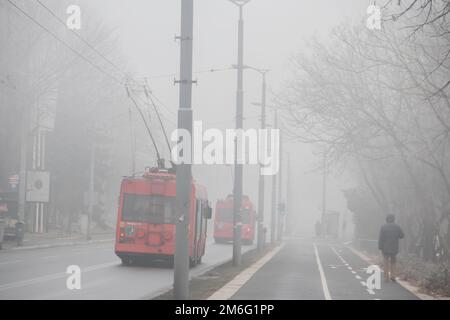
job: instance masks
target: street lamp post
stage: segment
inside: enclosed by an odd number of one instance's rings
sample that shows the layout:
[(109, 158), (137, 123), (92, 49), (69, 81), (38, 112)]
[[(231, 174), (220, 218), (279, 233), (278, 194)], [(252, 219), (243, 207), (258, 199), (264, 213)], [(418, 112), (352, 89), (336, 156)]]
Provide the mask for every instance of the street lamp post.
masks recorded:
[(326, 152), (324, 152), (323, 159), (323, 171), (322, 192), (322, 203), (321, 224), (321, 235), (324, 236), (326, 235), (326, 228), (325, 224), (326, 224), (325, 218), (326, 214), (326, 200), (327, 194), (326, 196), (327, 190), (327, 156)]
[[(272, 187), (271, 208), (271, 243), (274, 244), (276, 240), (276, 236), (277, 212), (277, 184), (276, 186), (277, 179), (277, 175), (273, 174), (275, 175), (272, 175)], [(274, 129), (278, 129), (278, 113), (276, 108), (274, 111)], [(280, 165), (281, 168), (281, 163)], [(280, 161), (281, 162), (281, 158)]]
[[(279, 157), (280, 165), (279, 163), (278, 182), (278, 199), (277, 230), (277, 241), (282, 241), (283, 237), (283, 218), (284, 214), (283, 183), (283, 139), (282, 132), (280, 129), (280, 138)], [(279, 123), (276, 124), (279, 125)]]
[[(265, 187), (265, 181), (264, 177), (260, 172), (259, 176), (258, 187), (258, 213), (257, 236), (257, 247), (258, 251), (262, 251), (264, 244), (264, 224), (263, 226), (264, 218), (264, 209)], [(261, 129), (265, 129), (266, 127), (266, 75), (269, 70), (267, 69), (260, 69), (249, 66), (243, 66), (246, 68), (253, 70), (259, 73), (262, 77), (262, 86), (261, 109)], [(264, 150), (265, 146), (260, 145), (260, 149)], [(262, 167), (260, 163), (260, 169)]]
[[(241, 229), (242, 225), (241, 212), (241, 207), (243, 188), (243, 169), (242, 164), (238, 164), (237, 157), (237, 138), (235, 141), (235, 176), (233, 190), (233, 225), (234, 229), (233, 238), (233, 265), (238, 267), (241, 263)], [(243, 18), (243, 6), (247, 4), (251, 0), (228, 0), (239, 7), (238, 35), (237, 81), (236, 106), (236, 129), (243, 129), (243, 102), (244, 98), (243, 87), (243, 71), (244, 67), (243, 60), (244, 25)]]

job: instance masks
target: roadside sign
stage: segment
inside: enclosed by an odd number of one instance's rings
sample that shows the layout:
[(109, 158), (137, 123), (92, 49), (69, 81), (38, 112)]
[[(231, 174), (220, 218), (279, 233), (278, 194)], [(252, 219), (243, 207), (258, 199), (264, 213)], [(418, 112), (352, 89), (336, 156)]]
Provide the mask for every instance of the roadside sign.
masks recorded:
[(26, 202), (49, 202), (50, 184), (50, 173), (47, 171), (27, 171), (27, 179)]
[(16, 189), (19, 183), (19, 175), (15, 174), (16, 175), (13, 175), (8, 178), (8, 182), (10, 185), (12, 189)]

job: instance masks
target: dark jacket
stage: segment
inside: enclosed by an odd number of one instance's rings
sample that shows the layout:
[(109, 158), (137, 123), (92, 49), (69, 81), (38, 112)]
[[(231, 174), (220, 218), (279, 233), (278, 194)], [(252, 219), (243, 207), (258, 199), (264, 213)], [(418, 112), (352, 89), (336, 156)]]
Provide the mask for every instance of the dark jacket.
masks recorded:
[(405, 236), (400, 226), (394, 223), (388, 223), (383, 225), (380, 230), (378, 246), (382, 253), (386, 255), (396, 255), (399, 250), (399, 239), (401, 239)]

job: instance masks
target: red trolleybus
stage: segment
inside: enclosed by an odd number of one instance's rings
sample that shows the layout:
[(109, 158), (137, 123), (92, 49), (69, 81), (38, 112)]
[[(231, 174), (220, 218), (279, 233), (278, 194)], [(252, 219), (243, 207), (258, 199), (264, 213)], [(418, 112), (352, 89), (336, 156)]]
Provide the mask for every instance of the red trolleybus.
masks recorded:
[[(225, 243), (233, 240), (233, 195), (228, 195), (226, 199), (217, 201), (216, 206), (214, 228), (214, 238), (216, 243)], [(242, 219), (241, 238), (244, 244), (250, 245), (253, 243), (255, 235), (255, 224), (256, 216), (254, 206), (249, 197), (244, 195), (242, 198), (241, 210), (242, 214)]]
[[(173, 263), (175, 248), (175, 211), (176, 175), (168, 170), (156, 169), (146, 170), (142, 177), (124, 178), (121, 184), (115, 247), (115, 253), (121, 259), (123, 264), (130, 264), (141, 258), (167, 260)], [(189, 232), (189, 256), (191, 267), (201, 262), (203, 254), (204, 256), (207, 231), (207, 219), (211, 219), (211, 209), (208, 202), (206, 189), (193, 181), (191, 191), (190, 221)]]

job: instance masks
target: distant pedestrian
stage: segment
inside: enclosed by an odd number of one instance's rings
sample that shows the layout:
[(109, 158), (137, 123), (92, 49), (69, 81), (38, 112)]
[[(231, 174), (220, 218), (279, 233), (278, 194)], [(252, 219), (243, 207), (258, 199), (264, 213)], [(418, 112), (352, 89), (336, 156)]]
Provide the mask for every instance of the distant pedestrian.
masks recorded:
[(315, 233), (316, 237), (320, 237), (322, 232), (321, 231), (321, 223), (320, 221), (316, 221), (315, 226)]
[(399, 240), (404, 238), (404, 234), (400, 226), (395, 223), (395, 217), (392, 213), (386, 216), (386, 224), (382, 226), (380, 230), (378, 246), (382, 253), (384, 258), (384, 276), (386, 283), (390, 279), (395, 282), (395, 271), (396, 257), (399, 251)]

